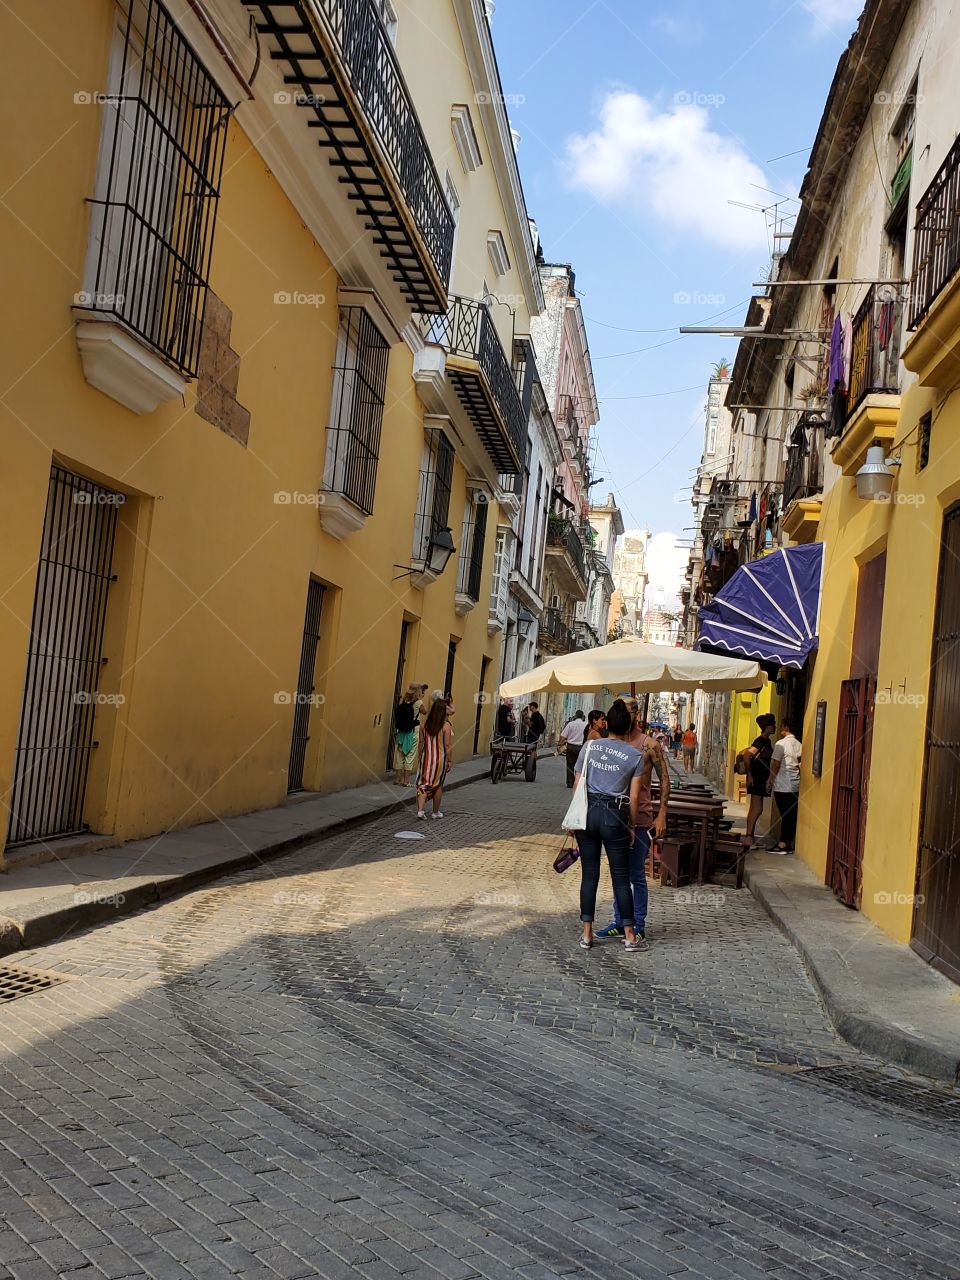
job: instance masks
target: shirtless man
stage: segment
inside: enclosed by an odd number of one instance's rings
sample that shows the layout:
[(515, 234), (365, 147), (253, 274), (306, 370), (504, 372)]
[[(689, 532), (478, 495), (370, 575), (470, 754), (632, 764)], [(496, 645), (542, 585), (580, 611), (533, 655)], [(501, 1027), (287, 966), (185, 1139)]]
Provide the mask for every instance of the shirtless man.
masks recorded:
[[(640, 708), (636, 698), (628, 697), (623, 700), (631, 714), (632, 726), (626, 741), (642, 752), (644, 757), (637, 825), (631, 850), (629, 870), (634, 902), (637, 939), (645, 943), (645, 925), (649, 894), (646, 878), (645, 867), (652, 837), (661, 838), (666, 830), (667, 804), (670, 793), (670, 775), (662, 748), (643, 728), (640, 722)], [(614, 902), (614, 921), (595, 935), (600, 938), (625, 936), (618, 908)], [(656, 769), (660, 784), (660, 808), (654, 816), (650, 787), (652, 775)]]

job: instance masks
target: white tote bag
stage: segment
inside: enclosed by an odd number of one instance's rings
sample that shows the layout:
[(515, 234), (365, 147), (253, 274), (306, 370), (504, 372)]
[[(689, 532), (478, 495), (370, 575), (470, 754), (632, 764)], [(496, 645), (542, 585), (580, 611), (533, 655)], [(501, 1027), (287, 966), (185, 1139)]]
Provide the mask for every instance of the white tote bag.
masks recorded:
[(587, 824), (588, 802), (586, 781), (587, 767), (592, 742), (587, 744), (587, 750), (584, 756), (583, 769), (575, 787), (574, 792), (562, 823), (562, 829), (571, 831), (584, 830)]

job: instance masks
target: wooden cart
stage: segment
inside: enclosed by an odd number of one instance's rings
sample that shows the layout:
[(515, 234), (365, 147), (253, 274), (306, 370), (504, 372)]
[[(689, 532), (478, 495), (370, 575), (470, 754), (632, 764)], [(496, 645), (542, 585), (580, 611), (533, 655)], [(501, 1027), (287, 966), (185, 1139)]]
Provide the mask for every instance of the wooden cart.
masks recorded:
[(491, 743), (491, 757), (490, 778), (494, 785), (509, 774), (522, 775), (529, 784), (536, 780), (538, 743), (528, 743), (507, 739), (494, 739)]

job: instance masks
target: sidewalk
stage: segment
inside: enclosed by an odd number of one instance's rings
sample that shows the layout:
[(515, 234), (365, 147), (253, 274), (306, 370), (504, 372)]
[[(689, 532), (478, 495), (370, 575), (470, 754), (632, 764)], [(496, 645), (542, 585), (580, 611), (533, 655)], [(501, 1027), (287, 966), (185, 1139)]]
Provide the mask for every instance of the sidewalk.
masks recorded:
[[(55, 940), (67, 933), (135, 911), (216, 878), (273, 859), (293, 848), (343, 830), (394, 809), (415, 804), (414, 790), (384, 781), (327, 795), (296, 797), (283, 806), (211, 822), (92, 852), (71, 854), (69, 841), (60, 846), (64, 852), (55, 861), (20, 867), (0, 875), (0, 956)], [(455, 765), (448, 792), (488, 776), (490, 755), (478, 755)]]
[[(908, 946), (896, 942), (860, 913), (845, 908), (799, 859), (755, 852), (747, 858), (744, 883), (799, 952), (838, 1032), (849, 1042), (865, 1052), (925, 1076), (960, 1087), (960, 989), (921, 960)], [(727, 799), (726, 811), (739, 831), (745, 825), (746, 805)], [(767, 810), (757, 829), (758, 838), (763, 835), (770, 816)], [(670, 761), (674, 781), (683, 776), (682, 768)], [(691, 781), (710, 783), (703, 774), (689, 774)]]
[(918, 1073), (956, 1086), (960, 1085), (960, 989), (921, 960), (908, 946), (895, 942), (859, 912), (848, 909), (796, 858), (754, 853), (747, 860), (745, 883), (773, 920), (797, 948), (837, 1030), (846, 1040), (866, 1052)]

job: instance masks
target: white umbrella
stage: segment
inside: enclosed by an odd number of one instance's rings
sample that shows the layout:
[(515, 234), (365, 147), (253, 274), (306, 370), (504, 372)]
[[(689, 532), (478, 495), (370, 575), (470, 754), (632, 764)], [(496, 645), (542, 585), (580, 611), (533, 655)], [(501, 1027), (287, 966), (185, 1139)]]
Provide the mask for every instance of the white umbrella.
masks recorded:
[(519, 697), (535, 693), (568, 692), (601, 692), (613, 696), (628, 689), (633, 693), (676, 692), (757, 691), (767, 682), (758, 662), (644, 642), (633, 637), (626, 637), (610, 644), (559, 656), (500, 685), (500, 697)]

